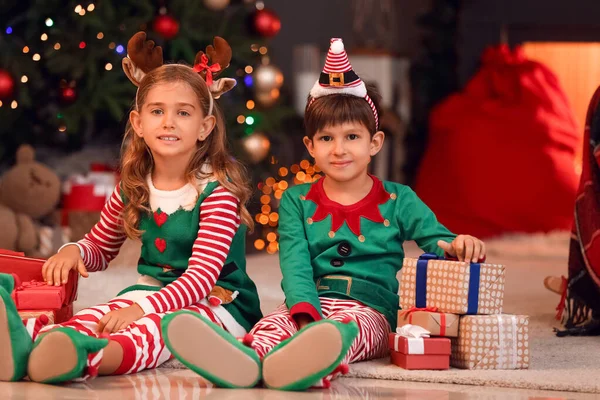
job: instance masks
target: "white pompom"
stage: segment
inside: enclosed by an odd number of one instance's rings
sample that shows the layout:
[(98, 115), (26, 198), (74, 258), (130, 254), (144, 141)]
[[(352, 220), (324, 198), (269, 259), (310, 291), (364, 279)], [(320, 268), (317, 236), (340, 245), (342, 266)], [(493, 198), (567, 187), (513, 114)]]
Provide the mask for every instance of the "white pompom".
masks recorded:
[(331, 43), (330, 49), (332, 53), (337, 54), (339, 54), (343, 52), (344, 50), (344, 45), (342, 40), (340, 39)]

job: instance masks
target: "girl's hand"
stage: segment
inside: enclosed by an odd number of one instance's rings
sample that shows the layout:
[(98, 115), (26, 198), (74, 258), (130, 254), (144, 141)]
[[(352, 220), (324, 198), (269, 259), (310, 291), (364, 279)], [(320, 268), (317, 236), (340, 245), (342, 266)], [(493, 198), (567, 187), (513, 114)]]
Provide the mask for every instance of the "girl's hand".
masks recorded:
[(480, 240), (475, 237), (468, 235), (458, 235), (450, 244), (441, 240), (436, 244), (452, 257), (456, 257), (461, 261), (472, 262), (476, 262), (485, 260), (486, 253), (485, 244)]
[(127, 307), (112, 311), (104, 315), (100, 320), (98, 324), (98, 333), (113, 333), (126, 328), (131, 324), (144, 316), (144, 312), (139, 305), (135, 304)]
[(49, 285), (59, 286), (67, 283), (70, 270), (77, 270), (82, 277), (87, 278), (89, 275), (81, 257), (79, 247), (75, 245), (70, 245), (65, 247), (56, 254), (48, 259), (44, 264), (42, 268), (42, 275), (45, 282)]

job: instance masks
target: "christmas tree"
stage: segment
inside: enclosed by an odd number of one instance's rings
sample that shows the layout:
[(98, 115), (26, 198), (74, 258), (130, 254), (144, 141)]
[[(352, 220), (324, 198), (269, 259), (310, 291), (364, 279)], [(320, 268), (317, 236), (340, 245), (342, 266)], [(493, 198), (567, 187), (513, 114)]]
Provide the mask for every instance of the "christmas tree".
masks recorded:
[(94, 138), (107, 137), (117, 145), (120, 141), (126, 116), (135, 95), (135, 88), (127, 79), (121, 68), (121, 59), (126, 56), (127, 41), (135, 33), (142, 30), (163, 49), (165, 61), (192, 64), (196, 52), (211, 44), (214, 36), (224, 37), (233, 49), (231, 65), (222, 75), (236, 78), (239, 84), (231, 93), (219, 100), (227, 118), (229, 135), (236, 155), (249, 163), (262, 163), (267, 168), (271, 136), (284, 131), (280, 127), (283, 120), (294, 113), (292, 109), (281, 105), (280, 92), (284, 77), (269, 58), (268, 39), (279, 32), (280, 20), (259, 0), (207, 0), (192, 2), (185, 0), (159, 1), (140, 0), (66, 1), (50, 0), (34, 4), (15, 0), (4, 0), (0, 6), (3, 24), (0, 28), (0, 165), (9, 163), (19, 143), (29, 143), (37, 147), (54, 148), (66, 152), (77, 150)]

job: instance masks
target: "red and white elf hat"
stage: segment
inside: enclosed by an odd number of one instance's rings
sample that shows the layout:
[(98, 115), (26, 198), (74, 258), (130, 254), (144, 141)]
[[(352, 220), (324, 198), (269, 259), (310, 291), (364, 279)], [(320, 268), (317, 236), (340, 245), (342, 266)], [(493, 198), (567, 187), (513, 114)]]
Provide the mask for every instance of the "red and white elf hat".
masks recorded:
[(377, 110), (371, 98), (368, 96), (366, 86), (359, 76), (354, 72), (350, 63), (341, 38), (332, 38), (330, 41), (330, 47), (326, 57), (324, 68), (320, 75), (319, 80), (315, 83), (310, 92), (311, 99), (309, 107), (316, 98), (329, 95), (342, 94), (351, 95), (364, 98), (372, 109), (375, 118), (376, 130), (380, 124)]

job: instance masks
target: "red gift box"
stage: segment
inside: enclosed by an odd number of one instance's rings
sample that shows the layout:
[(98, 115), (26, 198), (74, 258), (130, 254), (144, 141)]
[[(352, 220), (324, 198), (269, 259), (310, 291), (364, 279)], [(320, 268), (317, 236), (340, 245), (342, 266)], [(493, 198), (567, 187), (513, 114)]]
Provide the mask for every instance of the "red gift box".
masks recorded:
[(446, 338), (432, 338), (428, 337), (414, 338), (410, 338), (394, 333), (389, 333), (389, 340), (390, 354), (392, 363), (405, 369), (414, 370), (442, 370), (449, 369), (450, 354), (451, 350), (450, 339)]
[(48, 285), (44, 282), (40, 282), (33, 280), (16, 286), (11, 296), (18, 310), (49, 310), (62, 308), (66, 296), (65, 287), (63, 286), (52, 286)]
[(119, 177), (118, 173), (111, 166), (92, 162), (89, 174), (85, 176), (74, 175), (65, 182), (62, 189), (63, 195), (63, 209), (66, 211), (101, 211), (104, 205), (110, 197), (114, 190)]
[(101, 211), (107, 200), (106, 193), (95, 194), (95, 184), (89, 183), (91, 184), (80, 184), (72, 185), (63, 197), (63, 208), (65, 211), (69, 210), (86, 211)]
[(76, 241), (82, 239), (85, 234), (89, 232), (100, 219), (100, 213), (104, 206), (114, 191), (119, 178), (118, 174), (114, 169), (107, 165), (99, 164), (92, 164), (90, 173), (85, 176), (79, 175), (73, 175), (63, 184), (62, 191), (62, 206), (61, 225), (70, 228), (71, 240)]
[[(42, 266), (46, 260), (33, 258), (25, 257), (23, 253), (0, 249), (0, 273), (4, 273), (16, 275), (18, 279), (15, 286), (20, 286), (20, 282), (28, 283), (32, 281), (43, 282), (42, 271)], [(59, 304), (56, 300), (51, 307), (46, 303), (42, 310), (54, 313), (56, 324), (65, 321), (72, 317), (73, 313), (73, 303), (77, 297), (78, 273), (74, 270), (70, 271), (67, 284), (60, 287), (52, 287), (55, 288), (62, 288), (57, 291), (64, 291), (64, 295), (59, 295), (62, 300)], [(31, 311), (31, 308), (25, 309), (22, 302), (21, 307), (18, 306), (18, 311)], [(55, 305), (60, 307), (53, 308)], [(25, 293), (25, 290), (20, 291)]]
[(391, 351), (390, 354), (392, 363), (406, 370), (445, 370), (449, 369), (449, 361), (450, 357), (445, 355), (407, 355), (399, 352)]

